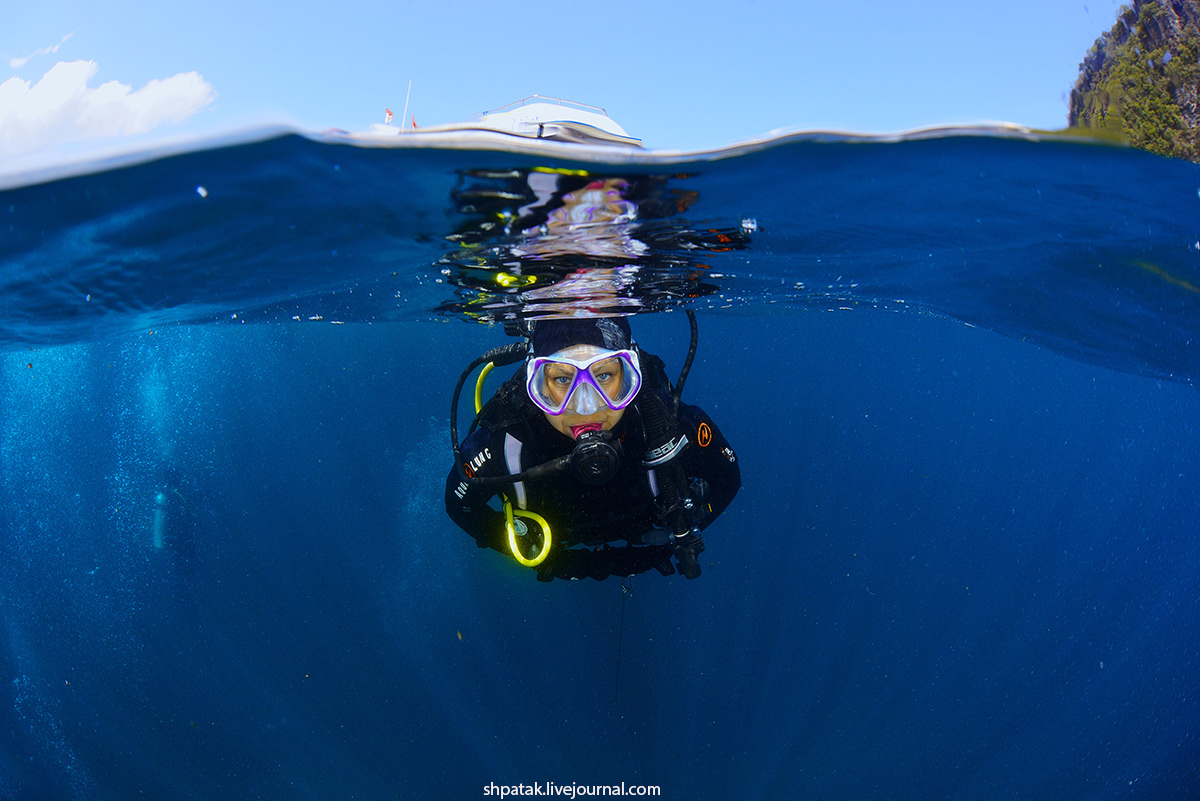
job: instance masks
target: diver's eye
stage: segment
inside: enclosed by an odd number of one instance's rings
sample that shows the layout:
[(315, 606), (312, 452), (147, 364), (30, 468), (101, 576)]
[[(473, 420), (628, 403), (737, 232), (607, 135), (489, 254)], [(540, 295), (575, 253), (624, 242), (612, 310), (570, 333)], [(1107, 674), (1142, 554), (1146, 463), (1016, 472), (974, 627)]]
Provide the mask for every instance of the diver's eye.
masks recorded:
[(547, 382), (547, 386), (558, 388), (568, 388), (575, 376), (575, 369), (561, 365), (552, 365), (546, 370), (545, 379)]
[(594, 378), (599, 382), (606, 383), (617, 379), (620, 374), (620, 364), (615, 360), (611, 359), (603, 362), (592, 367), (591, 371)]

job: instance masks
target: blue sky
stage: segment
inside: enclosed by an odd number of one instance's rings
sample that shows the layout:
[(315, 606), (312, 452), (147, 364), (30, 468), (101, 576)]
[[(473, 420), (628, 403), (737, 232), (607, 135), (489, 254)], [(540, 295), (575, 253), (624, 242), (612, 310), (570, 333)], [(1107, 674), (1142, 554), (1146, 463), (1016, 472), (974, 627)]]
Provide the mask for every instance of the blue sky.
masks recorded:
[(85, 148), (129, 146), (164, 137), (206, 135), (275, 121), (311, 130), (361, 130), (382, 119), (385, 105), (400, 115), (409, 78), (413, 81), (409, 111), (419, 125), (457, 121), (535, 93), (599, 105), (650, 148), (712, 148), (780, 129), (826, 129), (889, 132), (937, 124), (1007, 121), (1044, 129), (1065, 126), (1068, 94), (1081, 60), (1099, 34), (1113, 25), (1120, 4), (1114, 0), (1016, 0), (974, 3), (947, 0), (811, 2), (804, 0), (580, 3), (506, 3), (453, 0), (258, 3), (215, 0), (201, 4), (156, 0), (46, 0), (10, 5), (0, 32), (0, 164)]

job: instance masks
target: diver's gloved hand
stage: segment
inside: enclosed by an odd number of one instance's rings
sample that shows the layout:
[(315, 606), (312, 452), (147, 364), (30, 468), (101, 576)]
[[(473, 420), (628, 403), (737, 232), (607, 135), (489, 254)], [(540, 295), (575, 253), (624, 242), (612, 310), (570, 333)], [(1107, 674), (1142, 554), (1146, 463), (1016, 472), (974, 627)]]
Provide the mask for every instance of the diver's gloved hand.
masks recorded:
[(669, 576), (675, 573), (675, 567), (671, 560), (671, 551), (665, 548), (663, 549), (658, 549), (658, 553), (655, 556), (655, 560), (652, 566), (663, 576)]
[(627, 547), (608, 549), (597, 554), (607, 556), (609, 573), (616, 576), (625, 577), (639, 574), (653, 569), (657, 570), (663, 575), (671, 575), (674, 571), (674, 567), (670, 560), (671, 548), (663, 546), (656, 547)]
[(577, 580), (590, 576), (589, 552), (578, 549), (563, 549), (551, 554), (542, 565), (538, 568), (537, 575), (538, 580), (548, 582), (556, 578)]
[(588, 576), (598, 581), (602, 581), (612, 574), (612, 562), (611, 558), (606, 558), (608, 554), (604, 551), (592, 552), (587, 562), (588, 568)]
[(675, 569), (671, 560), (672, 548), (668, 546), (644, 547), (625, 547), (611, 548), (607, 546), (596, 550), (568, 549), (558, 551), (537, 569), (538, 581), (548, 582), (556, 578), (575, 580), (590, 578), (600, 581), (612, 575), (622, 577), (636, 575), (654, 569), (664, 576), (673, 574)]

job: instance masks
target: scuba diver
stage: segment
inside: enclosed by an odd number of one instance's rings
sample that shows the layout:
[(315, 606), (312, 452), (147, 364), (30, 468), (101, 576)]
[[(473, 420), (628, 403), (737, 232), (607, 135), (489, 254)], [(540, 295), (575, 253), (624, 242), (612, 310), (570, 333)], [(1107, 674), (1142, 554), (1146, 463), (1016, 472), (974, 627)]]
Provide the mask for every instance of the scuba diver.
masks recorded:
[[(690, 579), (700, 575), (698, 556), (704, 548), (701, 532), (723, 512), (741, 487), (737, 457), (711, 419), (701, 409), (679, 402), (696, 347), (696, 321), (690, 310), (691, 347), (676, 387), (672, 387), (661, 360), (635, 346), (628, 321), (622, 317), (552, 319), (535, 322), (525, 341), (490, 350), (468, 366), (456, 386), (451, 413), (451, 437), (456, 461), (446, 480), (445, 499), (448, 515), (482, 547), (490, 547), (537, 571), (538, 580), (626, 577), (654, 569), (666, 576), (678, 571)], [(458, 445), (457, 408), (462, 386), (477, 366), (485, 364), (476, 389), (476, 417), (465, 440)], [(525, 364), (480, 408), (481, 384), (492, 366), (521, 362)]]

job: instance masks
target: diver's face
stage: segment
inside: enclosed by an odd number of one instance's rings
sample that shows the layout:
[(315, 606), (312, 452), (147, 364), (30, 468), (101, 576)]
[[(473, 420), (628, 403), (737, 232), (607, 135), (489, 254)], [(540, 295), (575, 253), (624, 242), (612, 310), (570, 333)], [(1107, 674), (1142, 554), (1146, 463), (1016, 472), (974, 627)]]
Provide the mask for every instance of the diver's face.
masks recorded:
[[(623, 416), (624, 409), (612, 410), (603, 399), (595, 396), (595, 389), (587, 382), (580, 382), (562, 414), (554, 415), (542, 411), (550, 425), (561, 433), (574, 439), (587, 430), (611, 430)], [(567, 400), (567, 395), (575, 381), (576, 367), (564, 364), (551, 364), (544, 371), (544, 392), (557, 406)], [(615, 397), (625, 378), (623, 361), (615, 357), (595, 363), (590, 369), (593, 380), (609, 397)], [(597, 354), (593, 346), (580, 345), (562, 350), (562, 355), (582, 361)]]

